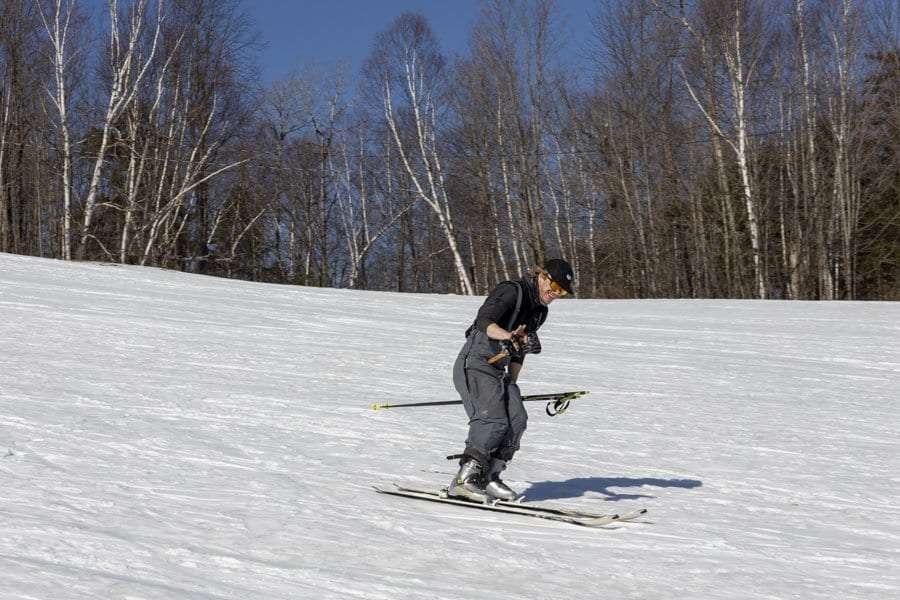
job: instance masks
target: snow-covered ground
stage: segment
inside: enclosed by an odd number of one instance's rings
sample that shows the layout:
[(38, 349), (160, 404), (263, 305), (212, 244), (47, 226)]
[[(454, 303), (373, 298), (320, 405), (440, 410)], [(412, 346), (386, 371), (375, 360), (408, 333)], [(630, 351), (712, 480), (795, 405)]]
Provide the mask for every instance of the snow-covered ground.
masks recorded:
[(542, 332), (544, 353), (527, 359), (521, 380), (524, 394), (586, 388), (594, 392), (554, 419), (533, 403), (522, 451), (505, 476), (532, 499), (604, 512), (648, 507), (646, 519), (598, 530), (375, 494), (370, 485), (393, 480), (434, 487), (446, 484), (455, 468), (443, 456), (460, 451), (467, 425), (459, 406), (371, 411), (370, 403), (456, 399), (449, 370), (481, 298), (365, 292), (255, 284), (144, 268), (61, 262), (0, 254), (0, 599), (282, 599), (357, 598), (570, 599), (899, 598), (900, 590), (900, 303), (708, 301), (557, 301)]

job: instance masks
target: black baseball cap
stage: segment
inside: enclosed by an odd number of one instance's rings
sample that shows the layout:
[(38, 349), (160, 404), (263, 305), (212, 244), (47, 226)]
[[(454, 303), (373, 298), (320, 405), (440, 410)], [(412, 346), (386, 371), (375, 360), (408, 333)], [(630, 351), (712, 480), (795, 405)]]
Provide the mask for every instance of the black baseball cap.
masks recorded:
[(544, 269), (549, 275), (551, 279), (560, 285), (570, 294), (574, 293), (573, 289), (574, 277), (573, 271), (569, 263), (562, 259), (550, 259), (544, 264)]

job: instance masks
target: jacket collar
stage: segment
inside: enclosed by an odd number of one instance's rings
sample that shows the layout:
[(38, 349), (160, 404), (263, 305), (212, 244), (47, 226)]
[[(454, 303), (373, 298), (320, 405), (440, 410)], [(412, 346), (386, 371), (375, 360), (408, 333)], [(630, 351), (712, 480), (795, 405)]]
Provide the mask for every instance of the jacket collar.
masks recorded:
[(532, 301), (532, 306), (543, 306), (540, 300), (539, 289), (535, 277), (531, 276), (527, 276), (522, 279), (525, 285), (529, 292), (530, 297)]

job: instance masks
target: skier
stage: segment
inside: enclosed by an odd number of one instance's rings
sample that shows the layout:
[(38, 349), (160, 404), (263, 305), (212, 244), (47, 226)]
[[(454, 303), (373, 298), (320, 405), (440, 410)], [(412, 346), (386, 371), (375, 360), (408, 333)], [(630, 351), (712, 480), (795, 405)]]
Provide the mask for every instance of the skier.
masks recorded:
[(466, 340), (454, 364), (453, 380), (469, 419), (469, 431), (459, 470), (448, 488), (448, 495), (484, 502), (491, 499), (514, 500), (518, 495), (501, 480), (500, 475), (519, 447), (527, 422), (527, 414), (516, 382), (526, 354), (538, 354), (541, 348), (537, 332), (546, 319), (549, 305), (558, 297), (572, 293), (573, 273), (571, 266), (563, 259), (551, 259), (541, 268), (536, 268), (523, 278), (498, 284), (489, 294), (466, 333)]

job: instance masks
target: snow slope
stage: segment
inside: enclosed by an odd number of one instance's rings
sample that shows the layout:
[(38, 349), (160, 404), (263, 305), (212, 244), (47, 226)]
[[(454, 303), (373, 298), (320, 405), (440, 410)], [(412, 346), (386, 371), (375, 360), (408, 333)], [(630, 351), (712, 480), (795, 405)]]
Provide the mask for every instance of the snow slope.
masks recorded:
[(505, 478), (534, 499), (605, 512), (648, 507), (644, 521), (597, 530), (374, 494), (370, 484), (394, 480), (429, 486), (445, 485), (455, 468), (443, 456), (460, 451), (467, 425), (460, 406), (370, 411), (369, 403), (456, 399), (449, 369), (481, 298), (365, 292), (255, 284), (145, 268), (59, 262), (0, 253), (0, 599), (315, 598), (464, 598), (468, 599), (611, 598), (899, 598), (900, 587), (900, 304), (727, 301), (557, 301), (542, 332), (544, 353), (527, 359), (521, 382), (524, 394), (587, 388), (594, 393), (554, 419), (534, 404), (522, 451)]

